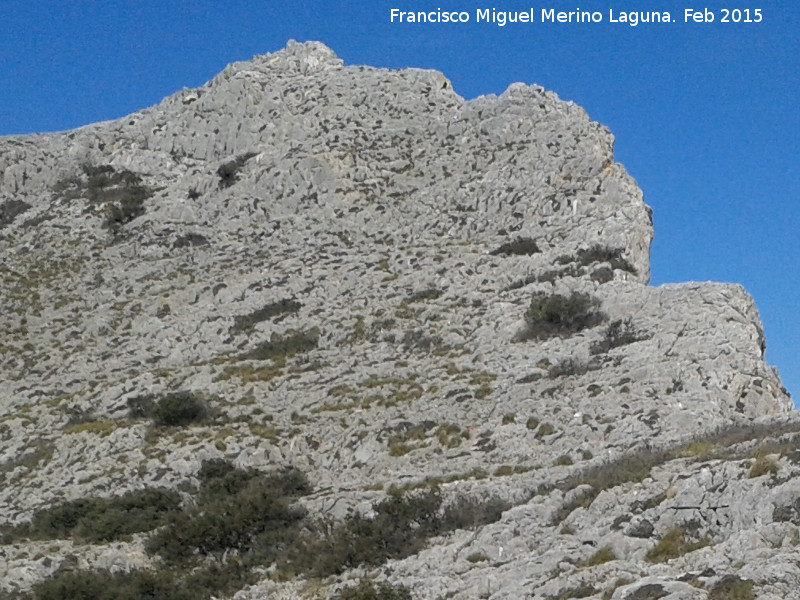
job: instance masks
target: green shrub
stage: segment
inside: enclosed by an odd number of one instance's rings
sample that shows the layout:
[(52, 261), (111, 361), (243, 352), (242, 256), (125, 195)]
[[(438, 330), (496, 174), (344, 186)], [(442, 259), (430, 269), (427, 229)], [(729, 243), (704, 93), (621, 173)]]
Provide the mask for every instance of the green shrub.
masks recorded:
[(34, 599), (42, 600), (206, 600), (214, 596), (230, 596), (249, 583), (256, 583), (254, 579), (238, 561), (227, 561), (223, 563), (207, 565), (185, 574), (167, 569), (152, 570), (136, 570), (126, 573), (111, 573), (107, 570), (91, 571), (62, 571), (33, 587)]
[(457, 447), (462, 443), (464, 439), (468, 439), (469, 435), (468, 431), (462, 431), (459, 426), (452, 424), (444, 424), (437, 427), (436, 435), (439, 442), (442, 447), (450, 449)]
[(13, 222), (16, 217), (28, 210), (32, 206), (25, 202), (13, 199), (0, 203), (0, 229), (2, 229)]
[(540, 439), (549, 435), (554, 434), (556, 430), (553, 425), (547, 422), (543, 422), (540, 426), (538, 430), (535, 435), (536, 438)]
[(316, 576), (326, 576), (341, 573), (348, 569), (360, 566), (377, 566), (389, 559), (402, 558), (415, 554), (423, 548), (430, 537), (459, 528), (471, 527), (496, 521), (508, 506), (495, 498), (484, 501), (463, 498), (441, 511), (442, 499), (439, 490), (435, 488), (419, 492), (400, 492), (392, 489), (387, 498), (373, 507), (374, 516), (369, 518), (356, 514), (351, 515), (338, 525), (320, 524), (314, 535), (306, 537), (304, 543), (294, 547), (287, 558), (287, 567)]
[(491, 497), (483, 500), (472, 497), (464, 496), (458, 498), (446, 508), (441, 518), (441, 531), (449, 531), (459, 529), (474, 529), (480, 526), (498, 521), (502, 516), (503, 512), (509, 509), (511, 505), (497, 497)]
[(554, 512), (551, 518), (551, 525), (556, 526), (560, 524), (564, 521), (578, 508), (588, 508), (599, 494), (599, 489), (592, 488), (583, 490), (582, 493), (575, 494), (570, 501), (566, 502)]
[(255, 153), (251, 152), (242, 155), (232, 160), (222, 164), (217, 170), (217, 173), (219, 177), (219, 188), (226, 188), (232, 186), (238, 181), (238, 175), (241, 168), (252, 158), (257, 155)]
[(590, 567), (599, 565), (618, 559), (613, 549), (607, 545), (599, 549), (587, 560), (583, 564), (583, 566)]
[(693, 541), (689, 540), (683, 528), (679, 526), (667, 532), (658, 542), (646, 555), (646, 559), (650, 562), (665, 562), (669, 560), (710, 545), (710, 541), (706, 538), (702, 538), (697, 541)]
[(744, 580), (736, 575), (730, 574), (724, 576), (716, 583), (712, 587), (709, 594), (709, 600), (754, 600), (755, 596), (753, 590), (754, 583), (752, 581)]
[(273, 333), (269, 341), (265, 341), (259, 344), (253, 349), (240, 356), (244, 359), (261, 360), (272, 360), (285, 358), (301, 353), (305, 353), (317, 348), (320, 331), (316, 328), (307, 331), (289, 332), (284, 335)]
[(158, 426), (173, 427), (182, 426), (200, 422), (209, 416), (209, 410), (205, 403), (197, 394), (187, 391), (181, 391), (167, 394), (159, 398), (149, 395), (132, 398), (128, 400), (129, 418), (145, 418), (152, 419), (154, 424)]
[(589, 351), (594, 355), (607, 353), (611, 349), (647, 339), (647, 336), (637, 331), (629, 318), (622, 320), (615, 320), (609, 324), (602, 340), (592, 343)]
[(412, 293), (409, 297), (404, 300), (404, 304), (408, 304), (417, 302), (421, 302), (438, 299), (442, 295), (442, 291), (436, 288), (428, 288)]
[(489, 560), (489, 557), (485, 553), (481, 552), (474, 552), (466, 557), (466, 560), (471, 563), (485, 562)]
[(71, 538), (81, 542), (105, 542), (120, 539), (133, 533), (152, 530), (164, 524), (168, 516), (178, 510), (180, 503), (180, 497), (176, 492), (158, 488), (150, 488), (142, 490), (132, 491), (115, 498), (83, 498), (34, 512), (30, 525), (20, 532), (36, 539)]
[(195, 247), (208, 245), (209, 243), (208, 239), (203, 235), (195, 232), (189, 232), (189, 233), (178, 236), (173, 243), (172, 247), (175, 249), (179, 249), (189, 247)]
[(331, 597), (331, 600), (411, 600), (412, 597), (408, 589), (402, 586), (393, 586), (387, 583), (380, 583), (377, 587), (371, 582), (365, 581), (361, 581), (358, 586), (345, 588), (339, 591)]
[(186, 590), (182, 591), (171, 574), (163, 572), (145, 571), (136, 571), (112, 574), (104, 570), (99, 571), (62, 571), (45, 581), (34, 586), (33, 590), (35, 598), (40, 600), (138, 600), (146, 598), (150, 600), (189, 600), (193, 598), (200, 598), (204, 596), (193, 596)]
[(144, 214), (144, 201), (149, 197), (150, 192), (141, 187), (136, 187), (128, 190), (119, 197), (117, 201), (108, 205), (106, 209), (103, 225), (112, 231), (117, 232), (123, 226), (134, 219)]
[(557, 596), (546, 596), (547, 600), (567, 600), (583, 598), (587, 598), (595, 595), (599, 593), (597, 589), (588, 583), (583, 583), (565, 590)]
[(526, 428), (529, 430), (534, 430), (538, 427), (540, 423), (539, 419), (533, 416), (532, 416), (527, 419), (526, 424)]
[(237, 316), (234, 319), (234, 323), (231, 329), (231, 333), (250, 332), (257, 323), (283, 315), (295, 313), (303, 306), (300, 303), (292, 299), (284, 299), (269, 304), (247, 315)]
[(144, 214), (144, 202), (153, 195), (153, 190), (143, 184), (140, 176), (127, 170), (117, 171), (109, 165), (92, 166), (88, 165), (82, 167), (87, 180), (84, 185), (80, 179), (71, 180), (77, 184), (78, 192), (85, 191), (91, 204), (99, 208), (104, 214), (103, 226), (117, 233), (121, 227), (132, 220)]
[(658, 600), (666, 596), (671, 595), (659, 584), (646, 584), (637, 588), (626, 596), (625, 600)]
[(297, 534), (298, 527), (306, 512), (294, 504), (297, 498), (310, 492), (310, 487), (304, 475), (295, 470), (287, 470), (277, 474), (269, 475), (236, 469), (224, 461), (205, 461), (199, 474), (201, 484), (196, 505), (169, 516), (167, 526), (158, 532), (147, 543), (147, 552), (159, 554), (167, 563), (179, 564), (199, 555), (212, 555), (221, 556), (234, 549), (240, 554), (250, 553), (249, 559), (268, 564), (278, 555), (279, 551), (292, 543)]
[(571, 457), (567, 454), (563, 454), (556, 458), (554, 462), (554, 466), (569, 466), (573, 465), (573, 461)]
[[(610, 263), (612, 269), (617, 269), (636, 274), (637, 270), (633, 266), (623, 255), (624, 249), (618, 248), (613, 248), (597, 244), (587, 249), (579, 250), (577, 254), (577, 262), (585, 267), (595, 263), (601, 263), (605, 262)], [(574, 261), (575, 259), (567, 256), (559, 257), (559, 261), (563, 264)]]
[(525, 327), (517, 336), (518, 341), (533, 339), (545, 339), (558, 336), (567, 336), (599, 324), (604, 319), (604, 315), (598, 311), (599, 301), (586, 294), (574, 292), (569, 297), (558, 294), (546, 294), (541, 292), (534, 295), (525, 314)]
[(754, 478), (769, 474), (769, 475), (773, 476), (777, 474), (779, 469), (779, 466), (775, 459), (770, 456), (759, 454), (756, 457), (748, 473), (748, 478)]
[(626, 578), (617, 578), (613, 584), (604, 591), (602, 596), (602, 600), (611, 600), (612, 597), (617, 588), (633, 583), (633, 580)]
[(489, 253), (494, 256), (501, 255), (509, 256), (512, 255), (531, 255), (540, 251), (539, 247), (532, 238), (523, 238), (521, 237), (506, 243)]
[(561, 377), (576, 376), (582, 375), (590, 371), (599, 368), (598, 364), (586, 362), (572, 357), (569, 357), (558, 363), (551, 366), (548, 370), (548, 377), (552, 379), (556, 379)]
[(156, 425), (172, 427), (187, 425), (203, 421), (208, 415), (208, 410), (204, 402), (191, 392), (177, 392), (168, 394), (160, 399), (156, 405), (155, 412), (153, 416)]

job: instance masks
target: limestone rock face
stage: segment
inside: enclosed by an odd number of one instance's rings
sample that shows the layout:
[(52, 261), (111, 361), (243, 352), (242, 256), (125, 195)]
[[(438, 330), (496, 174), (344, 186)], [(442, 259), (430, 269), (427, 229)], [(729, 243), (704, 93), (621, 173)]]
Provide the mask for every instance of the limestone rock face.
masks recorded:
[[(613, 158), (613, 136), (578, 107), (537, 86), (511, 85), (505, 93), (464, 102), (440, 72), (345, 66), (324, 44), (291, 42), (284, 50), (230, 66), (201, 88), (183, 91), (131, 116), (58, 134), (0, 137), (0, 514), (9, 528), (29, 520), (35, 511), (82, 497), (113, 497), (154, 485), (186, 491), (205, 460), (224, 458), (239, 467), (270, 471), (291, 465), (307, 474), (316, 491), (303, 501), (310, 514), (342, 520), (353, 510), (366, 514), (391, 486), (419, 487), (438, 481), (446, 498), (497, 496), (511, 506), (499, 520), (471, 531), (458, 530), (370, 574), (408, 587), (417, 598), (715, 598), (726, 574), (754, 584), (760, 598), (784, 598), (800, 582), (796, 455), (788, 451), (799, 427), (777, 373), (764, 362), (765, 341), (756, 306), (738, 285), (693, 283), (648, 287), (652, 220), (637, 184)], [(138, 538), (97, 547), (29, 540), (0, 546), (0, 591), (23, 591), (52, 575), (67, 557), (77, 557), (77, 567), (126, 571), (153, 566)], [(142, 398), (174, 394), (200, 398), (213, 418), (156, 428), (133, 409)], [(236, 598), (302, 597), (304, 577), (284, 582), (266, 576)], [(647, 555), (676, 528), (704, 543), (660, 562)], [(605, 467), (618, 473), (636, 457), (648, 465), (644, 475), (591, 478)], [(37, 544), (57, 555), (38, 563)], [(607, 546), (613, 553), (593, 564), (592, 554)], [(327, 579), (321, 598), (341, 585)]]

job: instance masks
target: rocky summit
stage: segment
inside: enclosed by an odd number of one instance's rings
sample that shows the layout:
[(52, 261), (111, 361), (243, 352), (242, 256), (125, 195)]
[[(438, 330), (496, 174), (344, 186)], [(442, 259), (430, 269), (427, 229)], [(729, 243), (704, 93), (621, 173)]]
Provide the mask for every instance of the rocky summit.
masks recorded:
[(652, 216), (636, 183), (613, 158), (613, 135), (576, 106), (539, 87), (513, 83), (503, 94), (464, 101), (440, 72), (346, 66), (323, 44), (290, 42), (284, 50), (231, 65), (199, 89), (185, 89), (136, 114), (62, 133), (0, 137), (0, 598), (460, 599), (771, 600), (800, 597), (800, 422), (775, 370), (764, 362), (765, 341), (756, 306), (738, 284), (689, 283), (648, 287)]

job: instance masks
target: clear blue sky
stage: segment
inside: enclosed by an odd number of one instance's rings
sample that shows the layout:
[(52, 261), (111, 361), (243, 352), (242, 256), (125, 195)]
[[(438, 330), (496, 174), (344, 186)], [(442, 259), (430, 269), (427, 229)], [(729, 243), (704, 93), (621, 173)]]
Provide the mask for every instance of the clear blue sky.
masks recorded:
[[(671, 0), (642, 3), (618, 0), (482, 3), (475, 1), (372, 0), (345, 2), (208, 1), (204, 0), (72, 1), (3, 1), (0, 42), (0, 135), (59, 130), (121, 116), (154, 104), (180, 88), (200, 86), (229, 63), (282, 48), (288, 39), (324, 41), (347, 63), (396, 68), (410, 66), (438, 69), (446, 74), (462, 97), (501, 92), (512, 82), (538, 83), (583, 106), (592, 118), (608, 126), (616, 136), (616, 156), (637, 180), (654, 212), (656, 236), (652, 249), (652, 283), (711, 280), (741, 283), (755, 299), (766, 327), (769, 361), (780, 369), (786, 387), (800, 398), (800, 305), (800, 277), (796, 266), (800, 250), (800, 5), (794, 0), (761, 0), (754, 4), (705, 0), (703, 4), (716, 15), (714, 23), (683, 23), (683, 6)], [(533, 10), (538, 19), (542, 9), (600, 11), (603, 24), (475, 24), (476, 8), (500, 10)], [(462, 10), (470, 13), (470, 24), (390, 24), (390, 8), (405, 10)], [(609, 22), (609, 9), (618, 14), (635, 6), (670, 11), (677, 23), (629, 25)], [(761, 23), (721, 23), (723, 7), (761, 8)]]

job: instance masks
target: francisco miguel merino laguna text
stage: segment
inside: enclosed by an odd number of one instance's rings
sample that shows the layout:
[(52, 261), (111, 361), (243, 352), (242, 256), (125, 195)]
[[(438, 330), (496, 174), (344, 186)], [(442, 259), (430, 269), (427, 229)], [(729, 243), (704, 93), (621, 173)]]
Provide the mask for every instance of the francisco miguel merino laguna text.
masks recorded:
[[(390, 13), (390, 23), (470, 23), (470, 13), (465, 11), (449, 11), (438, 9), (434, 11), (402, 11), (396, 8), (391, 8)], [(475, 23), (493, 23), (501, 27), (509, 23), (536, 23), (536, 9), (531, 8), (527, 11), (501, 11), (488, 9), (476, 9)], [(574, 11), (560, 11), (550, 8), (541, 10), (540, 23), (597, 23), (605, 21), (600, 11), (586, 11), (578, 8)], [(608, 16), (608, 23), (625, 23), (632, 26), (644, 23), (674, 22), (668, 11), (652, 11), (622, 12), (609, 9)]]

